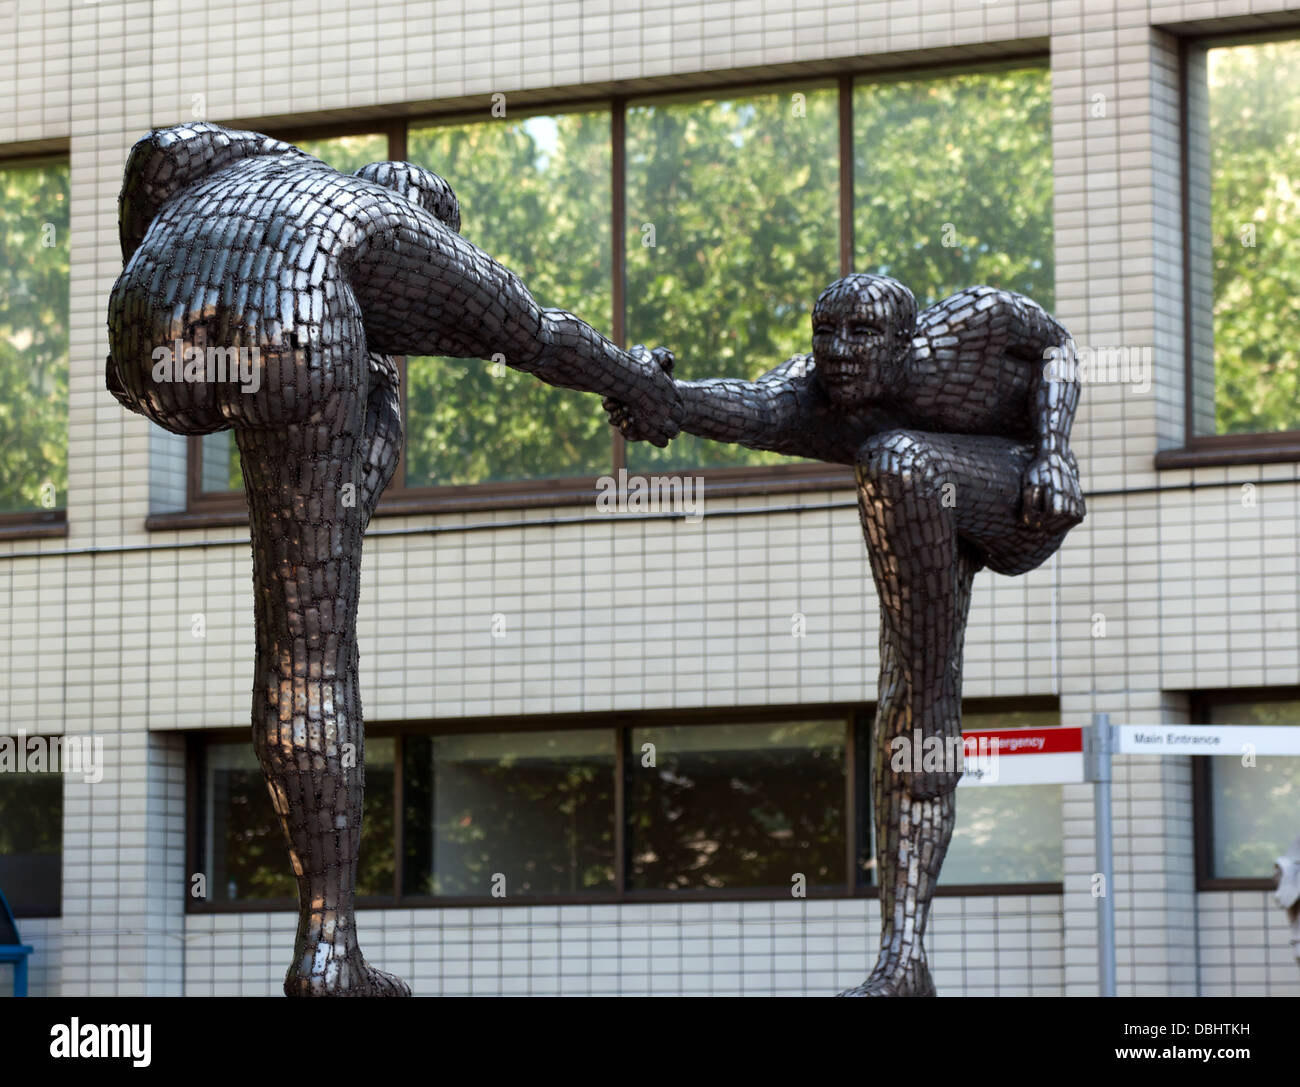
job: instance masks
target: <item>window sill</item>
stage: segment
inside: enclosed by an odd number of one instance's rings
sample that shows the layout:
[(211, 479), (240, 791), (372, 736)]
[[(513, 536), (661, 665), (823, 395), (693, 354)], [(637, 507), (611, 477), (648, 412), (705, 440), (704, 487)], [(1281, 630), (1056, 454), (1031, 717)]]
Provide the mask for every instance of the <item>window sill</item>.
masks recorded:
[(1196, 888), (1198, 892), (1215, 892), (1256, 891), (1273, 892), (1276, 888), (1274, 881), (1268, 878), (1228, 878), (1207, 878), (1199, 880)]
[(1300, 461), (1300, 434), (1289, 432), (1276, 434), (1238, 435), (1197, 438), (1184, 448), (1159, 451), (1155, 457), (1156, 469), (1177, 469)]
[(67, 515), (65, 510), (35, 512), (0, 515), (0, 541), (39, 538), (53, 538), (66, 537), (68, 533)]
[[(534, 480), (523, 484), (494, 484), (433, 488), (410, 488), (382, 498), (374, 517), (459, 513), (541, 507), (594, 506), (598, 492), (594, 480)], [(759, 472), (752, 468), (729, 468), (697, 470), (675, 469), (651, 470), (630, 475), (694, 475), (702, 478), (708, 497), (735, 497), (850, 488), (854, 486), (854, 475), (848, 467), (825, 463), (778, 465)], [(240, 526), (248, 524), (248, 514), (242, 494), (205, 496), (186, 511), (151, 514), (145, 520), (145, 528), (151, 531)]]
[[(685, 891), (628, 891), (621, 895), (611, 892), (598, 892), (528, 896), (513, 895), (508, 899), (478, 896), (436, 898), (424, 895), (404, 895), (400, 900), (382, 897), (357, 896), (357, 910), (432, 909), (526, 906), (610, 905), (623, 906), (693, 902), (714, 902), (791, 901), (787, 888), (741, 888), (730, 890), (701, 889)], [(1063, 894), (1062, 882), (940, 885), (935, 888), (935, 897), (977, 897), (1055, 895)], [(186, 899), (186, 912), (191, 914), (281, 912), (296, 911), (297, 903), (289, 898), (247, 901), (197, 902)], [(809, 887), (807, 893), (808, 900), (878, 900), (879, 889), (871, 885), (852, 893), (837, 888)]]

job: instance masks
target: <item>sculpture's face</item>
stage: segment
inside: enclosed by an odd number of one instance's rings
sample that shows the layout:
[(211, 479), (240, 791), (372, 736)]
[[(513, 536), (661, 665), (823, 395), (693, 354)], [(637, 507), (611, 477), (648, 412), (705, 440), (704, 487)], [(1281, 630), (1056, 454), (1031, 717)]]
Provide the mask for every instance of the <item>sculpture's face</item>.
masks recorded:
[(818, 376), (832, 401), (842, 407), (853, 407), (885, 399), (888, 393), (897, 390), (915, 324), (915, 305), (905, 287), (885, 277), (857, 275), (836, 281), (819, 298), (813, 310), (813, 354)]

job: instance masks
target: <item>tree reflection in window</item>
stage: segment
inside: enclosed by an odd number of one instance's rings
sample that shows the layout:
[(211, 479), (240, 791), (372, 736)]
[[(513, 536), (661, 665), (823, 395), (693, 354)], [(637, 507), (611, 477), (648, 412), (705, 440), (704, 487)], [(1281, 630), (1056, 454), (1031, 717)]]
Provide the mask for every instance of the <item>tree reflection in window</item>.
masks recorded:
[[(1281, 756), (1256, 756), (1249, 765), (1241, 756), (1208, 757), (1210, 782), (1211, 875), (1216, 878), (1246, 878), (1271, 879), (1276, 858), (1283, 854), (1300, 831), (1300, 759)], [(1300, 727), (1300, 701), (1219, 703), (1210, 709), (1209, 724)]]
[[(811, 351), (809, 315), (818, 293), (837, 276), (839, 235), (838, 98), (834, 87), (810, 85), (784, 90), (704, 100), (648, 100), (629, 104), (626, 121), (627, 179), (627, 342), (666, 346), (675, 351), (679, 378), (739, 377), (751, 380), (796, 353)], [(647, 443), (629, 444), (627, 456), (630, 470), (778, 463), (789, 458), (681, 435), (662, 451)]]
[[(297, 892), (286, 849), (272, 806), (264, 776), (249, 742), (209, 744), (204, 753), (204, 779), (205, 815), (204, 872), (208, 877), (209, 901), (225, 902), (283, 898), (296, 899)], [(365, 746), (366, 785), (356, 894), (392, 896), (394, 886), (393, 766), (395, 745), (389, 738), (369, 738)]]
[[(411, 128), (408, 138), (408, 158), (446, 177), (458, 196), (462, 217), (461, 234), (521, 277), (541, 307), (567, 309), (607, 335), (612, 332), (610, 119), (608, 109), (480, 123)], [(598, 475), (610, 471), (612, 434), (597, 397), (544, 385), (534, 377), (511, 368), (509, 362), (415, 357), (407, 361), (406, 485), (412, 487)]]
[[(1193, 140), (1202, 139), (1202, 127), (1208, 124), (1210, 257), (1213, 298), (1212, 326), (1207, 329), (1204, 311), (1192, 313), (1197, 350), (1196, 421), (1200, 429), (1213, 435), (1300, 430), (1300, 348), (1294, 331), (1300, 326), (1300, 40), (1194, 50), (1189, 61), (1204, 68), (1193, 80), (1204, 79), (1208, 88), (1208, 117), (1192, 117)], [(1193, 213), (1204, 214), (1204, 193), (1194, 194)], [(1206, 367), (1213, 369), (1213, 383), (1207, 381)], [(1212, 389), (1213, 405), (1203, 403)]]
[(614, 889), (614, 733), (610, 729), (409, 737), (404, 742), (405, 893), (451, 896), (502, 897), (583, 892)]
[(0, 772), (0, 887), (16, 917), (57, 916), (61, 910), (62, 840), (63, 818), (63, 775), (59, 773)]
[[(629, 889), (671, 889), (791, 888), (794, 875), (803, 873), (808, 887), (845, 885), (845, 721), (841, 720), (727, 724), (632, 729), (628, 800)], [(652, 753), (654, 766), (642, 765)]]
[(65, 507), (67, 486), (69, 298), (69, 228), (68, 167), (65, 161), (43, 160), (0, 166), (0, 330), (0, 495), (0, 514)]

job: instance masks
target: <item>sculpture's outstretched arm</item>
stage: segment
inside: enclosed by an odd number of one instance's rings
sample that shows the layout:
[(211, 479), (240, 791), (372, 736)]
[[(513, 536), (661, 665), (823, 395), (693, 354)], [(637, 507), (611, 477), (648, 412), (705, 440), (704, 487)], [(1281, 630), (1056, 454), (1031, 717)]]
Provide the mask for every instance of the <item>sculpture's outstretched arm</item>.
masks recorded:
[(790, 446), (800, 446), (803, 426), (816, 411), (809, 385), (813, 367), (809, 356), (795, 356), (753, 382), (730, 378), (714, 378), (697, 381), (680, 381), (676, 384), (685, 408), (682, 429), (697, 436), (717, 441), (740, 444), (750, 448), (783, 452), (803, 452)]
[[(863, 440), (853, 420), (839, 417), (830, 410), (829, 400), (815, 380), (815, 366), (810, 355), (796, 355), (753, 382), (730, 378), (715, 378), (675, 383), (684, 407), (681, 430), (700, 437), (760, 450), (820, 459), (840, 460)], [(640, 418), (635, 410), (611, 397), (604, 403), (613, 423), (631, 440), (641, 440)], [(660, 351), (655, 356), (671, 366), (671, 357)]]
[(494, 359), (557, 386), (593, 392), (634, 405), (647, 426), (647, 438), (662, 446), (677, 433), (681, 404), (669, 375), (647, 358), (639, 358), (617, 346), (583, 321), (564, 310), (540, 308), (517, 276), (419, 206), (397, 215), (378, 207), (365, 225), (348, 277), (360, 305), (371, 349), (386, 354), (425, 354)]

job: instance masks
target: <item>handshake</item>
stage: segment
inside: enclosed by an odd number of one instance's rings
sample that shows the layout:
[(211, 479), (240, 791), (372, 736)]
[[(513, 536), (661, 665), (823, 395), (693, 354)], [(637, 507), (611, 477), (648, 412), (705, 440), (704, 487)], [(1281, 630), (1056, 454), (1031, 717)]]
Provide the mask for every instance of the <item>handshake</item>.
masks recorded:
[(603, 398), (602, 402), (611, 423), (630, 441), (647, 441), (658, 447), (665, 447), (680, 431), (685, 412), (680, 393), (672, 374), (675, 358), (668, 348), (658, 347), (651, 350), (639, 344), (628, 350), (631, 357), (648, 366), (652, 377), (652, 398), (642, 403), (632, 404), (610, 397)]

